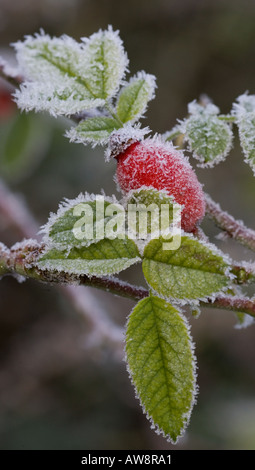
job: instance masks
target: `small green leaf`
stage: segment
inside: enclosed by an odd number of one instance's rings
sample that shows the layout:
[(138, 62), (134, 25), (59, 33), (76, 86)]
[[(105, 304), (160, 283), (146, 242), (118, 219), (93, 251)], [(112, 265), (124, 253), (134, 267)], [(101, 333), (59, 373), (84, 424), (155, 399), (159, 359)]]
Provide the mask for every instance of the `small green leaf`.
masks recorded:
[(104, 275), (117, 273), (140, 261), (139, 253), (134, 241), (127, 239), (123, 240), (117, 239), (112, 240), (104, 239), (87, 247), (74, 247), (70, 250), (58, 250), (54, 248), (49, 250), (38, 260), (37, 265), (39, 269), (50, 271), (66, 272), (70, 274), (87, 275)]
[(229, 285), (228, 266), (228, 261), (221, 256), (211, 245), (207, 245), (189, 236), (183, 236), (181, 240), (181, 246), (176, 250), (163, 250), (163, 243), (161, 239), (150, 241), (145, 248), (144, 253), (143, 269), (145, 277), (149, 285), (159, 294), (167, 298), (190, 299), (203, 298), (219, 292)]
[(93, 95), (104, 100), (111, 98), (118, 91), (119, 87), (127, 68), (128, 60), (121, 40), (117, 31), (113, 31), (111, 27), (106, 30), (94, 34), (87, 39), (83, 38), (85, 44), (84, 51), (86, 57), (87, 67), (84, 71), (84, 75), (89, 83), (92, 91)]
[(195, 375), (195, 361), (191, 339), (186, 319), (172, 305), (157, 297), (151, 296), (140, 301), (133, 310), (128, 320), (126, 338), (126, 353), (129, 370), (142, 405), (148, 416), (164, 435), (174, 442), (181, 436), (189, 420), (193, 405), (196, 392)]
[(235, 103), (233, 109), (233, 114), (236, 118), (236, 122), (238, 127), (240, 141), (241, 145), (245, 158), (245, 162), (249, 164), (255, 176), (255, 95), (249, 95), (245, 94), (240, 96), (237, 100), (238, 103)]
[(245, 156), (245, 162), (248, 163), (253, 171), (254, 176), (255, 174), (255, 112), (253, 113), (248, 113), (244, 116), (240, 117), (238, 120), (238, 125), (240, 141), (243, 152)]
[(216, 164), (225, 159), (231, 148), (233, 135), (229, 124), (219, 119), (219, 118), (216, 114), (218, 110), (214, 105), (208, 105), (208, 107), (204, 108), (198, 105), (196, 107), (193, 103), (189, 108), (193, 113), (183, 124), (185, 139), (188, 143), (190, 149), (193, 153), (194, 158), (195, 158), (201, 162), (199, 166), (204, 167), (212, 167)]
[(118, 100), (117, 107), (117, 113), (121, 121), (124, 123), (131, 121), (133, 122), (140, 118), (146, 110), (147, 104), (150, 100), (154, 98), (155, 86), (155, 76), (147, 74), (143, 72), (139, 72), (134, 78), (133, 76), (127, 86), (122, 89)]
[(93, 117), (85, 120), (79, 123), (78, 126), (71, 128), (66, 134), (72, 142), (82, 143), (91, 142), (95, 144), (98, 143), (105, 143), (109, 137), (112, 132), (120, 127), (120, 125), (117, 120), (109, 117)]

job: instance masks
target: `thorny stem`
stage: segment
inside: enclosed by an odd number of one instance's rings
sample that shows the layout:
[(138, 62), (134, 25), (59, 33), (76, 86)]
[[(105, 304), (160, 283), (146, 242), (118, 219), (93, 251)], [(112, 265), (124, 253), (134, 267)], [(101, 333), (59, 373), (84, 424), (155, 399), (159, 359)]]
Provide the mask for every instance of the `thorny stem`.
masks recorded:
[(236, 240), (243, 245), (247, 247), (253, 251), (255, 251), (255, 231), (251, 229), (246, 227), (241, 221), (237, 221), (234, 217), (229, 214), (221, 209), (220, 205), (213, 201), (209, 195), (206, 195), (206, 211), (209, 218), (213, 220), (216, 226), (227, 233), (228, 236)]

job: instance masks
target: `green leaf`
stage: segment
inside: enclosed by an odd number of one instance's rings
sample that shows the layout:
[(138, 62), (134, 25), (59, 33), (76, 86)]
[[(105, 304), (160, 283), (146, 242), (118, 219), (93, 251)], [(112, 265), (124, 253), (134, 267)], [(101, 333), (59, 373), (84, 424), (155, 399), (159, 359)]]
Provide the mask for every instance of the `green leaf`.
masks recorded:
[(124, 123), (130, 121), (134, 122), (142, 116), (146, 109), (147, 105), (150, 100), (154, 98), (155, 93), (155, 76), (147, 74), (143, 72), (139, 72), (134, 78), (133, 76), (127, 86), (122, 89), (118, 100), (117, 107), (117, 113), (120, 119)]
[(120, 127), (120, 125), (117, 120), (109, 117), (93, 117), (85, 120), (79, 123), (78, 126), (71, 128), (66, 134), (72, 142), (83, 143), (90, 142), (95, 143), (105, 143), (109, 137), (112, 132)]
[(215, 116), (204, 116), (193, 116), (188, 119), (186, 123), (186, 139), (189, 143), (190, 149), (194, 153), (193, 157), (202, 162), (200, 166), (211, 167), (220, 162), (223, 161), (228, 154), (231, 148), (232, 138), (232, 134), (229, 125)]
[[(128, 209), (129, 223), (129, 231), (136, 234), (137, 238), (141, 238), (145, 239), (149, 238), (151, 233), (153, 233), (153, 238), (157, 238), (165, 231), (169, 230), (178, 207), (181, 211), (181, 207), (179, 204), (175, 203), (173, 198), (163, 190), (159, 191), (153, 188), (144, 189), (144, 186), (141, 189), (129, 191), (125, 204)], [(155, 232), (157, 232), (158, 236), (155, 236)]]
[(117, 239), (112, 240), (104, 239), (87, 247), (74, 247), (70, 250), (57, 250), (56, 248), (50, 249), (38, 260), (37, 265), (39, 269), (50, 271), (66, 272), (70, 274), (87, 275), (104, 275), (117, 273), (140, 261), (139, 253), (134, 241), (127, 239), (123, 240)]
[(0, 171), (6, 180), (13, 182), (18, 182), (31, 175), (45, 154), (50, 141), (51, 133), (48, 124), (41, 116), (32, 114), (18, 113), (2, 125), (0, 129)]
[(240, 141), (243, 152), (245, 156), (245, 162), (248, 163), (253, 171), (254, 176), (255, 174), (255, 112), (253, 113), (248, 113), (238, 119), (238, 126)]
[(24, 42), (19, 42), (15, 45), (19, 66), (22, 72), (29, 81), (25, 82), (16, 93), (16, 101), (21, 109), (41, 111), (46, 110), (55, 115), (69, 115), (104, 105), (106, 100), (110, 98), (117, 92), (126, 69), (128, 62), (118, 32), (113, 32), (111, 28), (106, 31), (100, 31), (79, 43), (66, 35), (59, 38), (53, 38), (43, 33), (33, 36), (27, 36)]
[(193, 405), (196, 392), (195, 375), (195, 361), (192, 344), (186, 319), (172, 305), (157, 297), (151, 296), (140, 301), (133, 310), (128, 320), (126, 338), (126, 354), (129, 370), (142, 405), (148, 416), (164, 435), (174, 442), (181, 436), (189, 420)]
[(244, 94), (237, 98), (237, 102), (233, 106), (233, 114), (236, 118), (236, 122), (238, 127), (240, 141), (241, 145), (245, 158), (245, 162), (249, 164), (255, 176), (255, 95)]
[(194, 158), (198, 159), (201, 167), (212, 167), (216, 164), (225, 159), (231, 148), (233, 135), (229, 124), (219, 119), (219, 118), (216, 114), (219, 110), (213, 105), (208, 105), (208, 107), (204, 108), (198, 105), (191, 104), (189, 108), (193, 114), (184, 122), (183, 126), (185, 135), (185, 139), (188, 143), (190, 149), (193, 153)]
[(94, 34), (89, 39), (83, 39), (85, 43), (84, 51), (88, 67), (84, 70), (84, 74), (90, 84), (93, 95), (104, 100), (112, 97), (117, 92), (128, 65), (128, 60), (121, 41), (119, 37), (118, 31), (113, 31), (110, 26), (106, 31), (100, 31)]
[[(112, 222), (112, 230), (113, 234), (112, 238), (115, 238), (120, 231), (125, 229), (125, 214), (124, 209), (115, 199), (105, 197), (98, 195), (81, 194), (78, 198), (71, 200), (66, 199), (60, 206), (56, 214), (51, 214), (47, 224), (42, 227), (41, 231), (44, 235), (43, 241), (47, 245), (53, 246), (57, 248), (65, 248), (87, 246), (105, 237), (110, 239), (108, 228)], [(118, 221), (118, 213), (123, 217)], [(125, 238), (125, 232), (122, 237)]]
[(227, 260), (217, 252), (216, 248), (201, 242), (188, 236), (183, 236), (181, 240), (181, 246), (176, 250), (163, 250), (164, 246), (161, 239), (150, 241), (144, 251), (143, 272), (148, 283), (157, 293), (167, 298), (190, 299), (203, 298), (219, 292), (229, 285), (229, 279), (228, 270), (229, 264)]

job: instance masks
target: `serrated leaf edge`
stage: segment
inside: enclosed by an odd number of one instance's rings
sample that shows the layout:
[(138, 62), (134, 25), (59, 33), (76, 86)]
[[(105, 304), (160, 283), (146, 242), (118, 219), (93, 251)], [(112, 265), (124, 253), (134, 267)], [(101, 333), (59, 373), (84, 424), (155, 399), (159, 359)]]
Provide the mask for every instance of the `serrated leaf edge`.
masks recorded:
[(136, 257), (134, 258), (125, 258), (107, 259), (97, 260), (99, 259), (91, 260), (82, 260), (87, 266), (88, 266), (94, 262), (99, 265), (108, 261), (114, 265), (114, 261), (123, 261), (125, 267), (118, 269), (114, 269), (109, 273), (108, 269), (102, 274), (97, 271), (92, 272), (91, 268), (85, 268), (81, 273), (81, 270), (74, 267), (69, 268), (64, 268), (61, 266), (61, 262), (68, 262), (70, 261), (70, 265), (77, 261), (81, 262), (81, 260), (53, 260), (55, 265), (50, 266), (51, 260), (43, 260), (36, 262), (35, 266), (37, 266), (40, 270), (45, 271), (51, 272), (66, 273), (72, 275), (76, 275), (80, 276), (85, 275), (90, 278), (91, 277), (103, 277), (109, 275), (116, 274), (127, 269), (131, 266), (141, 261), (141, 257)]
[(131, 123), (131, 124), (135, 123), (138, 119), (140, 119), (144, 118), (145, 113), (148, 107), (148, 103), (155, 98), (155, 91), (157, 87), (156, 82), (156, 78), (154, 75), (146, 73), (144, 70), (138, 72), (127, 81), (123, 83), (123, 86), (120, 90), (116, 99), (116, 100), (118, 104), (119, 99), (124, 91), (126, 87), (127, 87), (136, 81), (140, 80), (144, 80), (148, 84), (149, 90), (147, 101), (147, 102), (144, 106), (143, 110), (139, 113), (132, 119), (127, 121), (125, 124), (127, 123)]
[[(225, 292), (229, 289), (230, 285), (227, 285), (220, 290), (213, 293), (208, 296), (203, 297), (189, 298), (184, 298), (180, 299), (175, 297), (169, 296), (165, 296), (156, 291), (149, 283), (145, 277), (145, 280), (151, 291), (154, 295), (161, 298), (167, 302), (172, 303), (177, 306), (182, 307), (186, 305), (191, 305), (195, 302), (199, 303), (202, 302), (212, 302), (221, 294)], [(182, 231), (181, 236), (185, 236), (198, 242), (202, 245), (210, 249), (214, 254), (222, 257), (227, 266), (225, 271), (222, 275), (226, 276), (229, 280), (229, 284), (237, 278), (231, 271), (231, 266), (232, 262), (228, 254), (224, 253), (217, 247), (213, 244), (196, 238), (193, 234)], [(144, 250), (148, 244), (149, 244), (151, 240), (144, 247)], [(144, 256), (142, 260), (146, 259)]]
[[(190, 348), (192, 356), (192, 369), (194, 390), (193, 390), (191, 403), (189, 411), (188, 411), (182, 415), (183, 421), (184, 419), (184, 424), (176, 441), (172, 440), (171, 436), (163, 431), (153, 419), (149, 414), (146, 409), (142, 402), (138, 392), (135, 384), (133, 381), (132, 374), (127, 358), (126, 340), (125, 339), (124, 357), (124, 361), (126, 364), (126, 368), (131, 382), (135, 390), (135, 397), (139, 401), (142, 408), (143, 412), (151, 425), (151, 429), (155, 431), (157, 435), (162, 435), (169, 442), (176, 445), (183, 436), (189, 424), (191, 415), (195, 404), (198, 403), (196, 399), (198, 395), (199, 389), (197, 382), (197, 359), (195, 353), (195, 344), (191, 335), (191, 328), (186, 317), (179, 308), (171, 305), (170, 302), (165, 299), (162, 299), (172, 307), (177, 310), (186, 327), (189, 341)], [(128, 316), (125, 327), (125, 332), (127, 331), (127, 327), (130, 317), (140, 301), (139, 301), (132, 310)], [(157, 294), (156, 297), (160, 297)]]
[[(189, 138), (187, 134), (187, 122), (196, 114), (192, 114), (191, 117), (181, 121), (180, 126), (184, 135), (184, 140), (188, 145), (188, 149), (191, 153), (193, 157), (199, 162), (196, 166), (204, 169), (208, 168), (212, 168), (221, 162), (225, 161), (225, 160), (229, 153), (232, 147), (233, 143), (233, 133), (231, 128), (231, 124), (224, 123), (220, 119), (219, 122), (224, 126), (227, 131), (229, 136), (229, 140), (224, 152), (218, 155), (208, 162), (204, 162), (204, 159), (192, 149), (192, 146)], [(208, 113), (208, 116), (218, 119), (218, 116), (213, 114)]]
[[(65, 198), (59, 205), (58, 209), (56, 213), (51, 212), (49, 216), (48, 221), (43, 225), (41, 227), (38, 233), (44, 235), (42, 240), (45, 245), (46, 249), (56, 248), (59, 249), (63, 248), (65, 249), (72, 248), (69, 244), (54, 242), (49, 235), (51, 227), (57, 222), (57, 220), (65, 214), (65, 212), (73, 208), (77, 205), (82, 203), (93, 202), (96, 200), (96, 197), (100, 197), (104, 198), (104, 201), (114, 204), (119, 204), (119, 202), (114, 195), (110, 196), (106, 196), (104, 193), (100, 195), (86, 192), (87, 193), (80, 193), (76, 198), (72, 199)], [(84, 245), (79, 241), (79, 247), (86, 247), (95, 242), (95, 240), (91, 240), (91, 243), (85, 240)]]
[[(120, 123), (119, 125), (116, 119), (116, 127), (110, 134), (109, 132), (109, 136), (101, 139), (96, 140), (91, 137), (81, 137), (77, 131), (78, 126), (74, 127), (73, 127), (65, 132), (65, 137), (69, 138), (70, 142), (86, 144), (89, 143), (93, 146), (91, 147), (94, 148), (98, 145), (105, 145), (109, 142), (109, 137), (114, 131), (119, 129), (120, 127)], [(115, 119), (108, 116), (102, 116), (108, 118), (113, 120)]]

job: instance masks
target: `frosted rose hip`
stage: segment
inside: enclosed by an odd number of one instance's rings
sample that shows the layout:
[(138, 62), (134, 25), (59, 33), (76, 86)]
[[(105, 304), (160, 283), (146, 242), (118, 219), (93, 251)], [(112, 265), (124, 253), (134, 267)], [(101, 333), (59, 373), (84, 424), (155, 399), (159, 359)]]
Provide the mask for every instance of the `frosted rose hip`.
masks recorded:
[(153, 187), (158, 190), (165, 190), (168, 194), (173, 196), (177, 202), (183, 206), (182, 213), (182, 228), (187, 232), (192, 231), (205, 214), (205, 202), (202, 187), (187, 159), (169, 143), (163, 143), (150, 139), (146, 139), (141, 142), (136, 142), (131, 145), (122, 153), (117, 157), (117, 180), (121, 189), (126, 193), (132, 190), (137, 189), (143, 186)]

